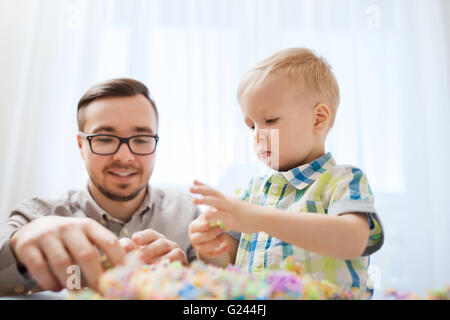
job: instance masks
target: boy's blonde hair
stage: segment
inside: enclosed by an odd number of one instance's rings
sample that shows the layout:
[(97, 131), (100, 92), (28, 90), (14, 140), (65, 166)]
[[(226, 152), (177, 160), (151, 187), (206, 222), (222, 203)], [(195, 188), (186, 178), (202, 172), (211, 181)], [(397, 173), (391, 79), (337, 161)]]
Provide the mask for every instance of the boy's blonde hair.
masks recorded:
[(290, 48), (278, 52), (262, 61), (248, 71), (244, 76), (239, 86), (238, 93), (238, 99), (239, 101), (251, 90), (259, 85), (271, 74), (278, 72), (284, 72), (293, 80), (297, 82), (303, 89), (318, 95), (331, 110), (330, 128), (333, 126), (340, 98), (339, 91), (339, 87), (335, 77), (331, 70), (331, 67), (325, 59), (316, 55), (313, 51), (305, 48)]

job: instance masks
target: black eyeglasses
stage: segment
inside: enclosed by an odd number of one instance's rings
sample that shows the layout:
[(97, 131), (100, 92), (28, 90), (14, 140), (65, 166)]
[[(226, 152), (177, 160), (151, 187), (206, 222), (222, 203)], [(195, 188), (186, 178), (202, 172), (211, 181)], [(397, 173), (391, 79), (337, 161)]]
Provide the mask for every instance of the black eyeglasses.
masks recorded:
[(91, 150), (94, 154), (101, 155), (111, 155), (115, 154), (123, 143), (127, 144), (128, 147), (131, 153), (138, 155), (148, 155), (153, 154), (156, 149), (157, 144), (159, 140), (158, 135), (138, 135), (126, 138), (122, 138), (117, 136), (105, 134), (94, 134), (90, 135), (80, 131), (80, 135), (88, 140)]

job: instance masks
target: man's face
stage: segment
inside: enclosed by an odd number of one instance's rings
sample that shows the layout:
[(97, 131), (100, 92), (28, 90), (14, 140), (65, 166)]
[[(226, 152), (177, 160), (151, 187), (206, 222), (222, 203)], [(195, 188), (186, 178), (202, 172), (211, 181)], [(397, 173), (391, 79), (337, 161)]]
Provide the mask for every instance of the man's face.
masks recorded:
[[(156, 152), (150, 155), (139, 155), (133, 154), (124, 142), (114, 155), (97, 155), (92, 152), (86, 139), (78, 135), (78, 144), (90, 178), (89, 188), (95, 188), (108, 198), (117, 201), (128, 201), (133, 199), (145, 189), (152, 174), (155, 160)], [(124, 138), (137, 135), (157, 135), (157, 122), (156, 113), (150, 102), (141, 94), (131, 97), (112, 97), (95, 100), (81, 110), (84, 121), (83, 131), (88, 134), (109, 134)]]

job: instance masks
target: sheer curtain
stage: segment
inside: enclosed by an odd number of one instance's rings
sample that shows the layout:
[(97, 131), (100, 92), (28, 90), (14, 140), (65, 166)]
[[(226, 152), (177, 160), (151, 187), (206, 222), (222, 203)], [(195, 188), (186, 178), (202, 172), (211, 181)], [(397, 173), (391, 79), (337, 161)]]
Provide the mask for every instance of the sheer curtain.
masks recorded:
[(327, 150), (332, 152), (339, 163), (349, 163), (359, 166), (367, 173), (386, 232), (385, 246), (372, 257), (372, 273), (379, 297), (389, 287), (424, 295), (427, 289), (450, 284), (449, 234), (450, 208), (448, 197), (450, 180), (449, 79), (450, 72), (449, 3), (443, 0), (370, 0), (319, 1), (305, 0), (146, 0), (126, 1), (82, 0), (0, 0), (0, 98), (1, 103), (0, 216), (4, 219), (12, 208), (25, 199), (36, 196), (57, 197), (69, 188), (78, 188), (87, 182), (87, 177), (76, 146), (76, 103), (90, 85), (112, 77), (132, 77), (147, 83), (160, 111), (160, 142), (152, 184), (186, 189), (195, 177), (228, 192), (246, 183), (250, 177), (263, 171), (252, 153), (235, 96), (239, 80), (246, 70), (261, 59), (283, 48), (305, 46), (313, 49), (331, 63), (340, 85), (342, 98), (335, 125), (328, 138)]

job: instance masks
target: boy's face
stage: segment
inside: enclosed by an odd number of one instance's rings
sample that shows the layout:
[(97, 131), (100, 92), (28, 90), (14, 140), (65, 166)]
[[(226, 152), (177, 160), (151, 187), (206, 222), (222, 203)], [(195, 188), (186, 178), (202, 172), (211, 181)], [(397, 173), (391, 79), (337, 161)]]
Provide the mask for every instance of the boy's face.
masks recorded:
[(323, 143), (315, 129), (315, 108), (316, 100), (311, 94), (305, 94), (302, 90), (295, 86), (288, 76), (283, 74), (270, 74), (258, 88), (253, 89), (240, 101), (245, 123), (253, 131), (253, 145), (258, 158), (272, 168), (279, 171), (286, 171), (306, 163), (310, 162), (319, 157), (324, 153)]
[[(91, 152), (88, 141), (78, 136), (79, 147), (90, 178), (89, 187), (97, 190), (110, 199), (118, 201), (128, 201), (134, 199), (139, 193), (144, 192), (152, 173), (156, 155), (156, 151), (150, 155), (137, 155), (132, 153), (126, 144), (122, 144), (117, 152), (112, 155), (97, 155)], [(95, 100), (85, 107), (84, 114), (85, 119), (84, 132), (88, 134), (109, 134), (124, 138), (137, 135), (155, 135), (157, 131), (157, 120), (155, 111), (150, 102), (142, 95), (137, 95), (130, 97), (114, 97)]]

